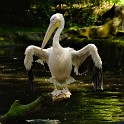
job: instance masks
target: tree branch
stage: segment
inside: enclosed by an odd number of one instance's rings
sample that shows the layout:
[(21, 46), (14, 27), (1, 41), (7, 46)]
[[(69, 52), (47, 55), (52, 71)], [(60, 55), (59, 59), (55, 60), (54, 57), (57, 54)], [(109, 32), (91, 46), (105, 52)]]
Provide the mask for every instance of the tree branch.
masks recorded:
[(0, 117), (0, 122), (3, 123), (18, 122), (23, 121), (27, 122), (25, 121), (30, 118), (30, 116), (35, 114), (39, 112), (37, 111), (39, 111), (45, 107), (46, 107), (51, 104), (62, 101), (68, 98), (71, 98), (62, 94), (56, 97), (54, 97), (50, 94), (46, 94), (48, 95), (41, 96), (34, 101), (26, 105), (24, 105), (20, 104), (20, 101), (19, 100), (15, 100), (15, 101), (11, 106), (8, 112)]

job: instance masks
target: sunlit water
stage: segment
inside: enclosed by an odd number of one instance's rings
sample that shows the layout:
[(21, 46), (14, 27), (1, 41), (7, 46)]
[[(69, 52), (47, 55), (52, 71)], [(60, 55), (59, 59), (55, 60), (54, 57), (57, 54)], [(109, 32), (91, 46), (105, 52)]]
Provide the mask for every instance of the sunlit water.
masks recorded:
[[(93, 88), (91, 79), (90, 75), (77, 76), (73, 75), (72, 75), (77, 81), (69, 86), (69, 88), (72, 94), (71, 98), (67, 100), (60, 103), (51, 105), (44, 109), (34, 117), (32, 118), (47, 119), (51, 119), (51, 120), (55, 119), (59, 120), (62, 124), (103, 124), (116, 123), (121, 121), (124, 120), (124, 78), (116, 75), (116, 77), (111, 74), (108, 74), (104, 72), (104, 90), (102, 91), (94, 91)], [(36, 64), (34, 68), (34, 73), (35, 77), (34, 84), (35, 82), (36, 91), (32, 93), (30, 89), (29, 85), (27, 81), (27, 74), (23, 64), (25, 46), (15, 46), (11, 47), (8, 47), (0, 48), (0, 113), (1, 115), (7, 112), (13, 102), (18, 99), (22, 104), (26, 104), (36, 99), (36, 98), (44, 93), (48, 93), (53, 91), (53, 85), (46, 80), (50, 77), (50, 73), (45, 71), (41, 65)]]

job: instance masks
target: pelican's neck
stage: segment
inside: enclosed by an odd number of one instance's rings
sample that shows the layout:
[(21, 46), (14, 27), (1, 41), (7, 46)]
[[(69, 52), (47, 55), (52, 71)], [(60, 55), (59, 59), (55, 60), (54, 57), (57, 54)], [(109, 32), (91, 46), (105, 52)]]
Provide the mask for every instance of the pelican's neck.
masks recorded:
[(60, 35), (62, 31), (62, 29), (58, 28), (56, 31), (56, 32), (53, 38), (53, 47), (55, 47), (60, 46), (59, 41)]

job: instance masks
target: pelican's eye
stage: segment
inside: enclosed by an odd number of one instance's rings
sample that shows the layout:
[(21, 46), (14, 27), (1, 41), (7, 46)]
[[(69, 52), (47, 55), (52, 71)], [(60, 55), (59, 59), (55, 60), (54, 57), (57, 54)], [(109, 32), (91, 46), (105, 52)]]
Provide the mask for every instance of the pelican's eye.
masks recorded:
[(53, 18), (52, 17), (51, 22), (55, 22), (55, 18)]

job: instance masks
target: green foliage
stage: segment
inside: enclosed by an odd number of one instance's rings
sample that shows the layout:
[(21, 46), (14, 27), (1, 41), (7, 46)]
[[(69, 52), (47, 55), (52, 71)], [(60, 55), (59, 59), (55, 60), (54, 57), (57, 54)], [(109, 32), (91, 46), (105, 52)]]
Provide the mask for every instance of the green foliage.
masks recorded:
[(52, 3), (51, 0), (47, 0), (47, 3), (46, 0), (32, 0), (32, 2), (29, 12), (31, 17), (32, 15), (32, 18), (35, 18), (33, 19), (39, 21), (36, 23), (42, 23), (43, 26), (48, 20), (52, 12), (51, 5), (52, 7)]
[[(9, 0), (4, 0), (0, 5), (0, 16), (2, 17), (0, 21), (1, 23), (8, 24), (23, 26), (34, 27), (40, 26), (41, 27), (46, 27), (44, 26), (48, 25), (50, 16), (55, 13), (58, 12), (63, 14), (66, 20), (66, 25), (71, 26), (69, 25), (86, 26), (94, 25), (96, 21), (98, 15), (96, 14), (94, 14), (93, 9), (95, 6), (99, 6), (103, 1), (103, 0), (20, 0), (16, 0), (10, 2)], [(110, 2), (113, 0), (105, 0), (106, 2)], [(117, 0), (115, 1), (119, 1), (121, 0)]]
[(74, 8), (70, 10), (69, 11), (68, 16), (65, 18), (69, 19), (70, 18), (72, 22), (73, 23), (74, 23), (81, 26), (89, 26), (94, 24), (96, 20), (96, 15), (93, 14), (93, 11), (91, 7), (83, 7), (85, 8), (77, 9), (79, 8)]

